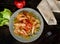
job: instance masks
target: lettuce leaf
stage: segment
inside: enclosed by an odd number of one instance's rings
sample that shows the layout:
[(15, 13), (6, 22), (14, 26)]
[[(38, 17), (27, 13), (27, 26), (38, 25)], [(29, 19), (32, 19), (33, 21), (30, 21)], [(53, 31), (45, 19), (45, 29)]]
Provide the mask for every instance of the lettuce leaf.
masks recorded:
[(9, 20), (12, 13), (10, 10), (5, 8), (4, 11), (0, 12), (3, 14), (3, 18), (5, 18)]
[(7, 25), (9, 25), (9, 21), (12, 14), (12, 13), (9, 9), (5, 8), (3, 12), (2, 10), (0, 13), (0, 26)]
[(9, 24), (9, 21), (6, 19), (0, 18), (0, 26), (7, 25)]

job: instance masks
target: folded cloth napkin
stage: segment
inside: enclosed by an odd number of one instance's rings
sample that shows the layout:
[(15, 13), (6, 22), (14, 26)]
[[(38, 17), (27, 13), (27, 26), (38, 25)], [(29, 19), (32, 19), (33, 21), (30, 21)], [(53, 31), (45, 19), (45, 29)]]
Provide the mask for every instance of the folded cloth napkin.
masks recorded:
[[(56, 1), (56, 3), (60, 10), (60, 1)], [(60, 12), (60, 11), (58, 12), (59, 14)]]
[[(60, 14), (59, 2), (60, 1), (54, 0), (47, 0), (47, 1), (53, 12), (59, 12)], [(42, 1), (43, 1), (44, 0), (42, 0)]]
[[(47, 3), (49, 2), (46, 0), (42, 0), (40, 4), (39, 2), (39, 6), (38, 4), (37, 8), (40, 12), (44, 18), (48, 25), (56, 25), (57, 23), (57, 21), (54, 16), (53, 12), (51, 8), (51, 5), (49, 3), (51, 2)], [(53, 3), (53, 2), (52, 1), (52, 3)]]

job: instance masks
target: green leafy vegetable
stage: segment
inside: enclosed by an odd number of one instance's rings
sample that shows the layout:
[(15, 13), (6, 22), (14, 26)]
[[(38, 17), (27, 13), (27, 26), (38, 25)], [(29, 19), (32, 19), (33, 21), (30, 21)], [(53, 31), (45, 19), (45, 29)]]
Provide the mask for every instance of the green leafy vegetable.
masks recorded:
[(0, 13), (0, 18), (4, 17), (3, 16), (1, 12)]
[(9, 24), (10, 16), (11, 18), (12, 12), (10, 10), (5, 8), (3, 12), (2, 10), (0, 13), (0, 26), (7, 25)]
[(3, 18), (5, 18), (9, 20), (12, 13), (10, 10), (5, 8), (4, 11), (0, 12), (3, 14)]

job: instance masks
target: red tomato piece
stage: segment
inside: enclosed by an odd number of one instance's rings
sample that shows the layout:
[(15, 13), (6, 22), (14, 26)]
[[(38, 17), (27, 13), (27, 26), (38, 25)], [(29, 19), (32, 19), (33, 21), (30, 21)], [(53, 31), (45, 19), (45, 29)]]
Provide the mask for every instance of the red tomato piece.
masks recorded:
[(23, 1), (14, 1), (15, 6), (18, 8), (23, 8), (24, 7), (26, 2), (24, 1), (26, 0), (21, 0)]

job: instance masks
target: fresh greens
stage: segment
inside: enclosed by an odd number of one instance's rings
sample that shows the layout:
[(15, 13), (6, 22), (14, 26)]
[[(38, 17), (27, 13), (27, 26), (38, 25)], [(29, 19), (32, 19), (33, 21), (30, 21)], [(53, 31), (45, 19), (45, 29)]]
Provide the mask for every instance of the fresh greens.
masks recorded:
[(9, 24), (10, 16), (11, 18), (12, 13), (9, 9), (5, 8), (3, 12), (2, 10), (0, 13), (0, 26), (7, 25)]

